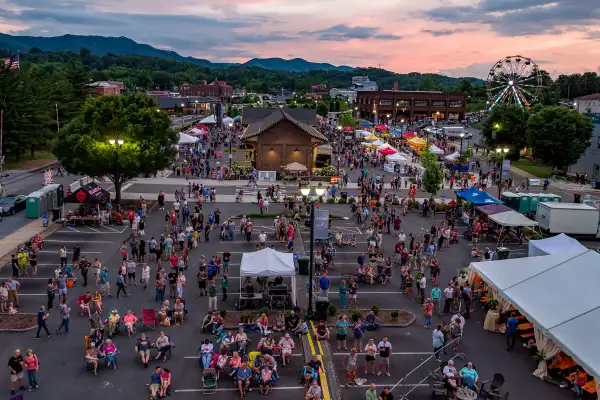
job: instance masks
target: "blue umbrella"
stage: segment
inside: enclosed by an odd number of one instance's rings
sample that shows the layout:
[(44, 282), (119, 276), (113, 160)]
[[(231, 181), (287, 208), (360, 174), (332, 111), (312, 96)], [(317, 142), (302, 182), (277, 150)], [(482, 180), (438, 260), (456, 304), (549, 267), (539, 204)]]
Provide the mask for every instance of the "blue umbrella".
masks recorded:
[(364, 122), (359, 125), (365, 127), (373, 126), (373, 124), (367, 121)]
[(401, 135), (402, 133), (402, 132), (398, 130), (394, 130), (389, 133), (392, 135)]

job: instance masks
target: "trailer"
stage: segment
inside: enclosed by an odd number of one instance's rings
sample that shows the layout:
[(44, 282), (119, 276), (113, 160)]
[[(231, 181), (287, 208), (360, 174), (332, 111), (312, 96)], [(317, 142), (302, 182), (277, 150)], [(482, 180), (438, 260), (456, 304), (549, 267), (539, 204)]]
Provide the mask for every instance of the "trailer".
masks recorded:
[(536, 220), (542, 230), (555, 234), (563, 233), (573, 235), (592, 235), (598, 237), (600, 220), (600, 210), (588, 205), (580, 203), (539, 202), (537, 206)]

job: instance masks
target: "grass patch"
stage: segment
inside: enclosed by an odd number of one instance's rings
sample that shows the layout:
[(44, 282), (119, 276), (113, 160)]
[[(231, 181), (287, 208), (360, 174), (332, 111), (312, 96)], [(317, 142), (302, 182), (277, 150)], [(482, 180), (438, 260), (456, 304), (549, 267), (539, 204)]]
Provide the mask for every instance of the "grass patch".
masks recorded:
[(530, 160), (525, 159), (521, 159), (517, 161), (511, 161), (511, 165), (515, 167), (531, 174), (539, 178), (549, 178), (552, 174), (552, 168), (545, 166), (536, 164)]
[(17, 169), (25, 169), (34, 168), (43, 165), (47, 162), (54, 160), (56, 160), (56, 156), (54, 156), (51, 152), (42, 150), (34, 152), (34, 157), (31, 157), (29, 152), (21, 155), (21, 159), (17, 161), (13, 155), (7, 155), (5, 161), (5, 165), (2, 167), (6, 170)]
[(484, 127), (483, 123), (476, 123), (471, 125), (473, 129), (474, 128), (476, 129), (483, 130), (484, 128)]

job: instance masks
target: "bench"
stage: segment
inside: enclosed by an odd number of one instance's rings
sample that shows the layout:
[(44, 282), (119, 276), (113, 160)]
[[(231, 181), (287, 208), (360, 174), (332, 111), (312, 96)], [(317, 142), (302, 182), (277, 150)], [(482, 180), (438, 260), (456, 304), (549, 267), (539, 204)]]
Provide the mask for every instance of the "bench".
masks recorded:
[(529, 338), (534, 337), (534, 333), (532, 332), (528, 332), (530, 333), (525, 333), (520, 335), (521, 338), (525, 339)]
[(518, 329), (521, 330), (526, 330), (533, 329), (533, 324), (531, 323), (525, 323), (518, 325)]

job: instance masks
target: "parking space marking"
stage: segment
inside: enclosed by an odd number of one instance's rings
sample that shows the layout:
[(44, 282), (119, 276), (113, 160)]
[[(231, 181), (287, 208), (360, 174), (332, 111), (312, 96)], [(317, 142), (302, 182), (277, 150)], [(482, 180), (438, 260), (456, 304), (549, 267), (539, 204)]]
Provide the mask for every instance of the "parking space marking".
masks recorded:
[[(185, 356), (182, 358), (187, 359), (198, 359), (201, 357), (197, 356)], [(301, 353), (293, 353), (292, 356), (295, 357), (301, 357), (304, 355)], [(279, 354), (273, 354), (273, 357), (281, 357), (281, 355)]]
[[(58, 240), (48, 239), (44, 239), (44, 242), (61, 243), (82, 243), (82, 241)], [(110, 244), (116, 243), (118, 242), (108, 241), (96, 241), (94, 240), (90, 241), (86, 240), (85, 243), (91, 243)]]
[[(36, 252), (39, 253), (49, 253), (56, 254), (57, 252), (58, 251), (48, 250), (40, 250)], [(83, 251), (80, 253), (85, 254), (101, 254), (104, 252), (87, 251)]]
[[(429, 352), (392, 352), (391, 355), (430, 355), (435, 354), (431, 351)], [(333, 354), (333, 356), (344, 356), (348, 355), (348, 352), (336, 352), (331, 354)]]
[(18, 295), (19, 297), (24, 296), (47, 296), (47, 293), (32, 293), (28, 294), (22, 293), (18, 293)]
[[(173, 392), (178, 393), (191, 393), (204, 392), (206, 391), (211, 392), (215, 391), (220, 392), (234, 392), (238, 391), (238, 388), (224, 388), (208, 389), (200, 388), (198, 389), (177, 389)], [(274, 386), (270, 387), (269, 391), (274, 390), (306, 390), (305, 386)]]
[[(125, 232), (129, 227), (125, 227), (121, 230), (114, 229), (110, 227), (106, 226), (99, 229), (107, 229), (111, 232), (107, 232), (89, 227), (85, 226), (78, 229), (73, 227), (68, 226), (63, 230), (59, 230), (53, 233), (71, 233), (76, 232), (74, 233), (93, 234), (121, 234)], [(84, 229), (90, 229), (88, 231)]]
[[(419, 387), (428, 387), (431, 385), (422, 383), (417, 383), (419, 384), (399, 384), (395, 386), (398, 387), (412, 387), (410, 388)], [(342, 387), (346, 389), (355, 389), (360, 388), (364, 389), (369, 387), (371, 385), (364, 383), (366, 384), (353, 386), (345, 387), (344, 385), (340, 385), (340, 387)], [(395, 383), (387, 384), (379, 384), (373, 383), (375, 387), (392, 387), (398, 382), (393, 382)]]
[[(18, 279), (21, 281), (36, 280), (47, 280), (50, 278), (46, 277), (23, 277)], [(8, 277), (0, 277), (0, 280), (4, 280), (8, 279)]]

